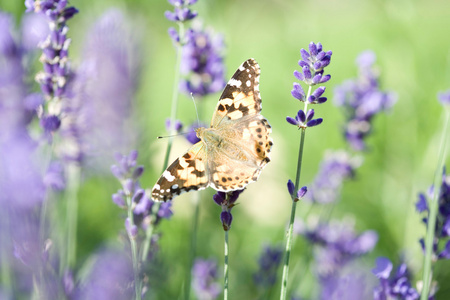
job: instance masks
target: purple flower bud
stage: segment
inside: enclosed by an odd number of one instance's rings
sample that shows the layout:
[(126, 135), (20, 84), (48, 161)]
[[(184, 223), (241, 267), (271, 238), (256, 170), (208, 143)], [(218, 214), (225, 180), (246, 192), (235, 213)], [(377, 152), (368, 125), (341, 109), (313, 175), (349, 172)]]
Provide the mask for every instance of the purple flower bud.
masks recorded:
[(416, 210), (420, 213), (422, 213), (424, 211), (428, 211), (428, 206), (426, 198), (424, 194), (420, 192), (418, 201), (416, 203)]
[(240, 195), (244, 190), (244, 189), (240, 190), (236, 190), (231, 192), (228, 192), (228, 200), (229, 204), (234, 204), (237, 200)]
[(73, 274), (70, 270), (66, 270), (64, 273), (63, 278), (63, 286), (65, 294), (65, 295), (69, 295), (74, 291), (75, 285), (74, 281)]
[(304, 91), (300, 84), (296, 82), (293, 85), (293, 90), (291, 92), (292, 96), (297, 99), (301, 101), (304, 101), (305, 95)]
[(306, 119), (306, 116), (303, 110), (299, 110), (296, 117), (296, 120), (302, 123), (304, 123)]
[(306, 126), (309, 127), (313, 127), (319, 125), (323, 122), (323, 119), (321, 118), (317, 118), (319, 119), (310, 120), (312, 121), (307, 122)]
[(372, 269), (372, 273), (381, 279), (388, 279), (392, 270), (393, 266), (391, 262), (388, 258), (382, 257), (378, 257), (376, 260), (376, 265), (374, 269)]
[(301, 56), (303, 61), (307, 61), (305, 62), (309, 61), (309, 60), (311, 56), (310, 55), (306, 50), (302, 48), (300, 51)]
[(227, 211), (223, 211), (220, 216), (221, 221), (223, 226), (224, 231), (228, 231), (230, 229), (232, 220), (232, 215), (231, 213)]
[(325, 103), (327, 100), (327, 98), (325, 97), (321, 97), (317, 99), (316, 98), (316, 103), (319, 104)]
[(321, 97), (324, 93), (326, 88), (323, 86), (321, 86), (317, 88), (312, 94), (315, 98), (317, 98)]
[(166, 11), (164, 14), (167, 20), (168, 19), (170, 21), (174, 22), (178, 21), (177, 17), (175, 13), (170, 11)]
[(76, 14), (80, 11), (74, 7), (71, 7), (67, 8), (63, 11), (62, 16), (63, 20), (66, 21), (70, 19)]
[(299, 125), (299, 122), (295, 119), (289, 116), (287, 116), (286, 119), (287, 122), (295, 126)]
[(133, 202), (138, 204), (135, 207), (133, 212), (138, 215), (141, 214), (147, 215), (150, 211), (151, 208), (153, 204), (153, 201), (148, 198), (144, 191), (145, 190), (139, 189), (143, 192), (142, 193), (138, 198), (137, 196), (136, 198), (137, 192), (133, 198)]
[(138, 231), (138, 229), (136, 225), (132, 224), (129, 218), (126, 218), (125, 223), (125, 227), (127, 231), (129, 237), (132, 239), (136, 238)]
[(130, 167), (135, 166), (138, 155), (138, 151), (136, 150), (132, 150), (129, 155), (128, 160), (128, 164)]
[(294, 190), (295, 188), (294, 184), (289, 178), (287, 185), (288, 191), (290, 195), (293, 195), (294, 194)]
[[(308, 123), (314, 116), (314, 109), (310, 109), (310, 111), (309, 109), (305, 118)], [(304, 122), (305, 122), (305, 120), (301, 121)]]
[(307, 192), (307, 188), (308, 187), (304, 186), (297, 192), (297, 197), (300, 199), (304, 197)]
[(112, 165), (110, 171), (111, 169), (112, 174), (118, 179), (120, 180), (123, 179), (124, 174), (123, 173), (120, 168), (116, 165)]
[(316, 56), (318, 54), (318, 50), (316, 44), (313, 42), (312, 41), (309, 45), (309, 52), (310, 52), (312, 56)]
[(134, 194), (132, 198), (132, 202), (137, 203), (139, 203), (142, 198), (144, 195), (145, 191), (142, 189), (138, 189)]
[[(304, 77), (303, 73), (300, 72), (296, 70), (294, 71), (294, 75), (298, 80), (303, 81), (304, 81), (305, 77)], [(295, 83), (293, 84), (295, 85)], [(293, 87), (295, 88), (295, 86)]]
[(144, 167), (142, 166), (138, 166), (138, 168), (137, 166), (133, 172), (132, 177), (135, 180), (139, 179), (142, 175), (144, 170)]
[(438, 256), (439, 259), (450, 259), (450, 240), (448, 241), (447, 241), (445, 246), (443, 250), (443, 251), (440, 252)]
[(45, 131), (46, 133), (50, 133), (54, 132), (59, 129), (60, 125), (61, 125), (61, 121), (58, 116), (54, 115), (44, 116), (40, 121), (41, 126)]
[(168, 29), (168, 33), (170, 37), (174, 43), (178, 43), (180, 42), (180, 38), (178, 33), (175, 28), (171, 27)]
[(124, 198), (124, 194), (122, 190), (119, 190), (118, 192), (112, 195), (112, 201), (118, 206), (122, 208), (126, 207), (125, 199)]
[(123, 184), (123, 187), (126, 194), (132, 194), (132, 193), (134, 190), (134, 185), (135, 185), (133, 180), (131, 179), (126, 179)]
[(226, 197), (226, 193), (224, 192), (222, 192), (218, 191), (217, 193), (213, 195), (213, 199), (216, 203), (217, 204), (220, 206), (222, 206), (222, 205), (225, 201)]
[(443, 225), (442, 230), (442, 236), (445, 237), (449, 237), (450, 235), (450, 216), (447, 216), (447, 217)]
[(177, 133), (178, 133), (182, 130), (183, 126), (183, 125), (180, 120), (175, 120), (174, 122), (168, 118), (165, 122), (166, 129), (169, 133), (170, 132), (173, 130)]
[(304, 66), (302, 70), (306, 81), (307, 80), (308, 80), (312, 78), (312, 75), (310, 70), (308, 66)]
[(331, 79), (331, 75), (329, 73), (328, 75), (322, 76), (320, 81), (317, 83), (324, 83), (330, 80)]
[(171, 210), (172, 202), (170, 201), (171, 202), (166, 202), (162, 203), (158, 212), (158, 217), (166, 219), (169, 219), (173, 214), (173, 212)]

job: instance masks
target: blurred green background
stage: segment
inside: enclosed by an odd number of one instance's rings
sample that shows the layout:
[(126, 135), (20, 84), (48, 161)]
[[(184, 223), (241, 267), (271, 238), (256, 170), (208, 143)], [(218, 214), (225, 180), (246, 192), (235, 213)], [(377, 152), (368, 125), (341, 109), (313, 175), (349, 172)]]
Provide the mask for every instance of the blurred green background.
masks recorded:
[[(250, 185), (233, 211), (234, 219), (230, 235), (231, 295), (243, 295), (232, 299), (247, 299), (256, 292), (245, 288), (257, 266), (257, 259), (263, 243), (283, 243), (285, 227), (289, 217), (291, 204), (285, 185), (289, 178), (294, 179), (298, 149), (299, 131), (285, 122), (286, 115), (293, 116), (302, 106), (290, 96), (300, 49), (308, 47), (309, 41), (321, 42), (326, 50), (333, 50), (332, 62), (325, 72), (333, 77), (326, 85), (328, 102), (315, 108), (317, 116), (324, 118), (324, 123), (307, 133), (301, 184), (306, 186), (314, 177), (325, 150), (346, 148), (340, 131), (344, 118), (341, 111), (333, 105), (333, 87), (356, 75), (355, 57), (363, 50), (372, 49), (377, 55), (376, 65), (381, 73), (381, 88), (397, 92), (398, 100), (391, 111), (375, 118), (373, 132), (367, 141), (369, 148), (355, 180), (345, 184), (340, 201), (333, 211), (332, 218), (353, 217), (359, 231), (373, 229), (379, 233), (379, 242), (374, 252), (363, 259), (368, 269), (374, 267), (374, 258), (383, 254), (397, 263), (403, 257), (416, 275), (414, 282), (421, 279), (422, 256), (418, 240), (426, 232), (414, 207), (418, 191), (426, 191), (432, 182), (436, 166), (443, 116), (442, 107), (436, 99), (437, 92), (450, 88), (449, 57), (450, 2), (445, 0), (419, 1), (285, 1), (200, 0), (194, 7), (205, 25), (224, 35), (226, 46), (225, 59), (228, 79), (245, 59), (255, 57), (261, 68), (260, 88), (263, 101), (263, 114), (272, 125), (274, 144), (271, 163), (265, 169), (258, 182)], [(75, 67), (79, 64), (85, 34), (102, 13), (113, 6), (124, 11), (140, 39), (143, 56), (140, 84), (134, 103), (134, 120), (137, 125), (138, 143), (129, 147), (140, 150), (139, 162), (147, 168), (141, 183), (144, 187), (151, 188), (159, 176), (167, 140), (156, 140), (157, 136), (165, 134), (164, 120), (169, 116), (174, 74), (175, 52), (166, 30), (174, 24), (165, 19), (164, 11), (172, 9), (167, 1), (80, 0), (70, 2), (81, 11), (68, 23), (72, 40), (70, 56)], [(117, 191), (119, 184), (111, 175), (86, 177), (80, 192), (78, 243), (78, 260), (81, 266), (91, 253), (106, 243), (114, 242), (123, 226), (124, 213), (111, 202), (111, 194)], [(189, 193), (174, 200), (174, 215), (170, 221), (163, 221), (159, 229), (161, 233), (160, 246), (166, 270), (162, 299), (174, 299), (182, 292), (183, 270), (189, 247), (192, 207)], [(220, 208), (211, 201), (214, 190), (200, 191), (202, 199), (198, 246), (198, 256), (217, 258), (221, 265), (223, 253), (223, 231), (219, 220)], [(434, 275), (440, 287), (437, 299), (449, 299), (450, 288), (446, 283), (450, 278), (450, 263), (441, 260), (436, 266)], [(178, 117), (189, 124), (197, 119), (190, 97), (181, 96)], [(4, 1), (0, 2), (0, 9), (16, 16), (19, 23), (24, 10), (23, 0)], [(202, 119), (208, 124), (220, 93), (205, 99)], [(300, 239), (295, 243), (292, 261), (295, 266), (307, 247)], [(187, 149), (188, 143), (182, 138), (177, 138), (172, 153), (173, 159)], [(304, 283), (301, 289), (304, 296), (314, 296), (314, 288)], [(308, 205), (300, 203), (296, 215), (303, 216)], [(301, 274), (305, 264), (300, 264), (291, 273)]]

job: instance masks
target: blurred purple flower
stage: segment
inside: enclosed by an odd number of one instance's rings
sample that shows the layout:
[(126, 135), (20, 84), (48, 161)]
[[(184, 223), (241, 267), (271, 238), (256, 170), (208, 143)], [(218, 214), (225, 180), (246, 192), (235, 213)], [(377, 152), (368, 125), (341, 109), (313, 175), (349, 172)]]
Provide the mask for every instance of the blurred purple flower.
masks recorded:
[[(412, 300), (419, 299), (420, 295), (412, 286), (410, 279), (410, 275), (408, 270), (406, 264), (402, 263), (396, 270), (395, 274), (391, 275), (391, 273), (393, 266), (390, 260), (384, 257), (379, 257), (376, 261), (376, 266), (371, 272), (378, 277), (380, 281), (380, 285), (375, 288), (373, 292), (373, 300), (398, 299), (405, 299)], [(433, 299), (432, 295), (429, 299)]]
[(96, 260), (92, 265), (91, 272), (86, 279), (75, 292), (73, 299), (80, 300), (85, 299), (108, 300), (124, 300), (133, 299), (134, 290), (133, 285), (133, 273), (132, 264), (128, 257), (122, 252), (110, 250), (104, 250), (97, 255)]
[(314, 180), (311, 184), (307, 194), (305, 198), (310, 201), (324, 204), (325, 203), (330, 203), (335, 201), (339, 195), (340, 190), (344, 180), (353, 177), (355, 172), (355, 169), (359, 167), (361, 163), (361, 159), (358, 157), (351, 157), (346, 151), (336, 151), (332, 152), (327, 152), (319, 167), (319, 170)]
[(168, 118), (165, 123), (166, 128), (167, 132), (171, 133), (173, 129), (174, 130), (176, 134), (177, 133), (181, 132), (183, 125), (181, 121), (177, 120), (173, 121)]
[(64, 189), (66, 185), (66, 179), (65, 177), (63, 165), (59, 162), (53, 161), (55, 162), (51, 162), (49, 167), (47, 170), (46, 174), (44, 175), (43, 182), (46, 187), (49, 188), (49, 187), (57, 191), (59, 191), (64, 190)]
[(364, 140), (371, 131), (371, 123), (374, 116), (383, 111), (388, 111), (396, 101), (396, 97), (394, 93), (381, 91), (379, 84), (379, 74), (374, 70), (373, 65), (375, 61), (375, 54), (371, 51), (365, 51), (360, 54), (356, 60), (359, 68), (359, 73), (358, 78), (346, 81), (335, 89), (334, 98), (336, 105), (343, 107), (347, 116), (347, 123), (344, 129), (344, 134), (347, 141), (352, 148), (357, 151), (365, 150), (366, 146)]
[(130, 25), (122, 12), (116, 9), (112, 9), (105, 12), (89, 30), (84, 46), (81, 65), (75, 76), (70, 89), (72, 96), (70, 103), (65, 103), (64, 109), (66, 116), (62, 121), (61, 130), (65, 140), (64, 156), (67, 159), (79, 162), (86, 158), (89, 164), (104, 170), (109, 163), (112, 149), (122, 149), (133, 143), (133, 137), (130, 119), (132, 108), (132, 101), (137, 84), (141, 59), (134, 34)]
[(312, 228), (303, 227), (299, 233), (309, 240), (315, 247), (314, 249), (318, 275), (323, 278), (331, 276), (340, 271), (343, 267), (356, 258), (360, 256), (368, 253), (373, 250), (378, 240), (378, 234), (374, 231), (368, 230), (360, 234), (356, 234), (352, 223), (344, 221), (332, 221), (327, 224), (322, 223), (317, 225)]
[[(130, 197), (134, 207), (133, 212), (135, 216), (134, 220), (136, 225), (141, 227), (145, 230), (150, 221), (149, 219), (155, 203), (147, 194), (145, 190), (141, 188), (139, 180), (143, 173), (144, 169), (142, 166), (137, 166), (138, 151), (134, 150), (128, 155), (124, 155), (117, 153), (115, 157), (117, 164), (111, 166), (111, 171), (116, 178), (121, 182), (122, 188), (116, 193), (112, 195), (112, 201), (121, 208), (127, 208), (127, 203), (126, 198)], [(171, 201), (160, 205), (157, 213), (156, 214), (156, 219), (152, 221), (153, 226), (157, 224), (163, 219), (168, 219), (172, 216), (171, 205)], [(129, 224), (127, 226), (129, 230), (133, 224)]]
[(363, 274), (359, 274), (353, 270), (353, 272), (349, 274), (341, 274), (338, 276), (332, 276), (321, 278), (320, 282), (320, 286), (321, 290), (319, 299), (322, 300), (353, 300), (370, 299), (370, 291), (368, 288), (368, 281)]
[(438, 95), (438, 100), (440, 101), (442, 105), (446, 106), (450, 106), (450, 90), (443, 92), (439, 92)]
[[(42, 49), (43, 54), (40, 59), (43, 64), (43, 71), (38, 72), (35, 77), (40, 86), (43, 93), (48, 104), (43, 113), (43, 117), (52, 118), (60, 118), (61, 110), (61, 100), (66, 96), (66, 89), (70, 73), (68, 51), (71, 40), (67, 37), (68, 27), (65, 22), (73, 17), (79, 11), (73, 7), (67, 7), (67, 1), (61, 0), (31, 1), (27, 0), (25, 3), (28, 12), (34, 12), (39, 15), (44, 16), (48, 23), (48, 27), (50, 31), (45, 40), (41, 40), (38, 46)], [(47, 125), (44, 121), (41, 125)], [(48, 128), (44, 127), (47, 132)]]
[[(169, 0), (169, 3), (174, 6), (174, 11), (165, 11), (165, 17), (170, 21), (178, 23), (183, 23), (193, 19), (199, 14), (195, 11), (191, 11), (190, 6), (194, 4), (198, 1), (196, 0)], [(180, 37), (176, 29), (171, 27), (169, 30), (169, 35), (175, 44), (184, 44), (186, 41), (180, 41)]]
[(259, 268), (260, 269), (253, 274), (253, 279), (256, 285), (263, 287), (266, 289), (268, 289), (276, 283), (276, 279), (278, 268), (281, 262), (283, 256), (283, 252), (282, 247), (276, 246), (267, 245), (263, 247), (263, 250), (258, 260)]
[(214, 300), (220, 295), (221, 291), (221, 285), (217, 282), (218, 276), (217, 263), (213, 260), (208, 260), (197, 258), (194, 263), (192, 269), (192, 283), (193, 289), (197, 299), (202, 300)]
[[(438, 205), (439, 205), (438, 215), (436, 220), (435, 233), (435, 237), (433, 247), (434, 256), (438, 259), (450, 259), (450, 208), (450, 175), (447, 175), (445, 167), (443, 168), (441, 185), (439, 191)], [(418, 200), (416, 203), (416, 208), (419, 213), (425, 213), (424, 222), (427, 226), (428, 222), (429, 210), (427, 199), (432, 199), (435, 189), (432, 185), (429, 189), (428, 196), (421, 192), (418, 196)], [(419, 242), (424, 250), (424, 243), (422, 238)], [(442, 247), (441, 246), (444, 241), (446, 246)]]
[(223, 60), (224, 45), (222, 36), (214, 34), (211, 30), (203, 30), (200, 25), (194, 24), (194, 28), (187, 31), (186, 38), (186, 43), (182, 49), (182, 58), (181, 73), (185, 75), (185, 79), (181, 81), (181, 90), (188, 95), (193, 94), (195, 96), (203, 97), (209, 94), (215, 93), (222, 90), (225, 86), (225, 70)]

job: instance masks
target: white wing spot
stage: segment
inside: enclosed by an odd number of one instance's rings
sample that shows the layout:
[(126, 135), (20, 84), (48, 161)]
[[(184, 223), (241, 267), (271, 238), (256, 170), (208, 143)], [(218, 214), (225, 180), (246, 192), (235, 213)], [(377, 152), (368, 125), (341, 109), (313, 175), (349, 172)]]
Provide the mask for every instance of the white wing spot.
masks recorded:
[(153, 189), (158, 190), (160, 190), (160, 185), (159, 184), (155, 184), (155, 187), (154, 185)]
[(166, 189), (166, 192), (169, 193), (170, 191), (170, 189)]
[(174, 184), (174, 186), (173, 184), (171, 188), (175, 190), (176, 188), (177, 190), (179, 186), (177, 185), (179, 184)]
[(251, 81), (249, 80), (246, 81), (246, 86), (249, 87), (251, 86)]
[(231, 78), (228, 83), (230, 86), (234, 86), (239, 88), (242, 84), (243, 83), (239, 80), (237, 80), (233, 78)]
[(175, 178), (175, 176), (171, 175), (171, 173), (170, 172), (166, 170), (166, 171), (163, 172), (162, 176), (170, 182), (172, 182)]

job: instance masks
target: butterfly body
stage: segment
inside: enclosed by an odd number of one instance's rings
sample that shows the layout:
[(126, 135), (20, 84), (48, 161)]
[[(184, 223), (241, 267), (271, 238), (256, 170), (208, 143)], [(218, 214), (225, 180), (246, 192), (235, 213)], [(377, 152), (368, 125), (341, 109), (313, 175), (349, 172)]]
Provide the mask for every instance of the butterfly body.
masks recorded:
[(272, 145), (272, 141), (269, 137), (271, 128), (267, 120), (260, 114), (261, 108), (261, 99), (259, 93), (259, 66), (252, 58), (242, 64), (227, 84), (218, 103), (209, 128), (197, 128), (196, 133), (201, 141), (194, 145), (186, 153), (175, 160), (163, 173), (152, 190), (152, 198), (156, 201), (167, 201), (184, 192), (203, 189), (209, 186), (217, 190), (226, 192), (245, 188), (248, 184), (257, 180), (261, 171), (270, 160), (270, 152)]

